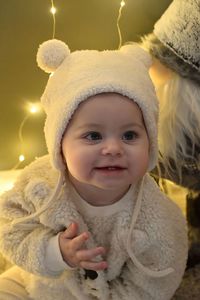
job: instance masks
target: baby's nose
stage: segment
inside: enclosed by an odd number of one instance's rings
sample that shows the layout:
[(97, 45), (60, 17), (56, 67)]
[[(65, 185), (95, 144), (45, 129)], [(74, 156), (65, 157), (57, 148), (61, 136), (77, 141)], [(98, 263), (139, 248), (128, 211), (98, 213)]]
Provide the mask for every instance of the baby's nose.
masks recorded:
[(111, 155), (113, 156), (118, 155), (122, 155), (124, 151), (123, 148), (122, 142), (115, 139), (110, 139), (106, 141), (105, 142), (102, 150), (102, 154), (105, 155)]

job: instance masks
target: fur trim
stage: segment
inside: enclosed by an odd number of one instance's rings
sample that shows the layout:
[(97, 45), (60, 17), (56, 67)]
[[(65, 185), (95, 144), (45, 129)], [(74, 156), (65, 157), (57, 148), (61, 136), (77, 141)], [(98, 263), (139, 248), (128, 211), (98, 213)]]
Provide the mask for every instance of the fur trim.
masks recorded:
[(163, 14), (159, 20), (155, 23), (153, 32), (162, 43), (184, 61), (190, 65), (200, 73), (200, 0), (174, 0)]
[(171, 49), (167, 47), (156, 37), (154, 33), (152, 33), (142, 38), (142, 44), (145, 49), (149, 51), (151, 55), (158, 59), (166, 66), (176, 72), (181, 76), (185, 78), (187, 78), (196, 82), (200, 85), (200, 72), (197, 70), (191, 65), (175, 54)]

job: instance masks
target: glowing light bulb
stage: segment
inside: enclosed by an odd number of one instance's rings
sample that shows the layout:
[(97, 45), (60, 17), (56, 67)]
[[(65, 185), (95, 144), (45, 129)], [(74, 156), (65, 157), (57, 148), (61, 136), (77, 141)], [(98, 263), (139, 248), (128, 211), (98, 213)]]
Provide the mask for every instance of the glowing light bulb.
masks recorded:
[(36, 106), (32, 106), (30, 109), (30, 112), (34, 114), (35, 113), (39, 110), (38, 109)]
[(25, 160), (25, 157), (22, 153), (19, 157), (19, 161), (22, 162)]
[(32, 102), (27, 102), (26, 106), (29, 113), (33, 114), (38, 113), (42, 110), (41, 107), (41, 106), (40, 102), (30, 103)]
[(50, 11), (54, 16), (56, 12), (56, 9), (53, 5), (50, 10)]
[(121, 7), (125, 6), (125, 2), (126, 1), (122, 0), (120, 6), (121, 4)]

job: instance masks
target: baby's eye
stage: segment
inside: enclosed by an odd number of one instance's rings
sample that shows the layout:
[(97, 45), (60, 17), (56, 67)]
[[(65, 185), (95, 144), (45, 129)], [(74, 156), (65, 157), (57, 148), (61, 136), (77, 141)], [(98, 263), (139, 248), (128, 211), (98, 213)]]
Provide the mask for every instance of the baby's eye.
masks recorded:
[(132, 131), (128, 131), (124, 133), (122, 137), (123, 140), (133, 140), (137, 138), (138, 136), (138, 134), (136, 132)]
[(90, 140), (96, 140), (94, 141), (102, 139), (102, 137), (100, 133), (98, 132), (91, 132), (85, 135), (86, 140), (87, 139)]

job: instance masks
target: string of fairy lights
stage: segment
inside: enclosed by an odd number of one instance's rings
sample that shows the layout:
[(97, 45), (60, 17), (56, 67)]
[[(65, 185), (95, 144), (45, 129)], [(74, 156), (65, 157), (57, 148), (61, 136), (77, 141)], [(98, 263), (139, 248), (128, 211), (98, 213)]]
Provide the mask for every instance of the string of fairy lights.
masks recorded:
[(25, 159), (24, 151), (24, 147), (23, 130), (24, 126), (27, 121), (32, 115), (40, 113), (42, 110), (42, 108), (40, 102), (30, 103), (32, 102), (27, 102), (26, 108), (27, 112), (27, 113), (21, 123), (19, 127), (18, 134), (19, 139), (20, 143), (20, 153), (18, 158), (18, 162), (16, 164), (12, 169), (13, 170), (17, 169)]
[[(18, 169), (20, 167), (21, 163), (25, 161), (26, 158), (24, 152), (24, 144), (23, 133), (23, 129), (27, 121), (32, 115), (40, 113), (42, 110), (42, 108), (39, 102), (37, 103), (29, 103), (31, 102), (27, 103), (27, 113), (24, 118), (20, 124), (18, 132), (18, 134), (20, 145), (20, 153), (18, 157), (18, 161), (14, 167), (13, 166), (12, 170)], [(122, 11), (125, 5), (126, 4), (124, 0), (120, 1), (120, 6), (118, 11), (117, 22), (117, 28), (119, 39), (119, 44), (118, 48), (120, 48), (122, 44), (122, 37), (120, 27), (120, 22), (122, 14)], [(54, 40), (56, 33), (56, 17), (55, 17), (57, 10), (54, 4), (54, 0), (50, 0), (51, 4), (50, 12), (52, 15), (53, 20), (52, 37)]]
[(122, 0), (120, 4), (120, 7), (118, 12), (117, 23), (117, 27), (119, 38), (119, 44), (118, 48), (121, 48), (122, 44), (122, 38), (120, 26), (120, 21), (122, 14), (123, 7), (125, 6), (125, 2), (126, 1)]

